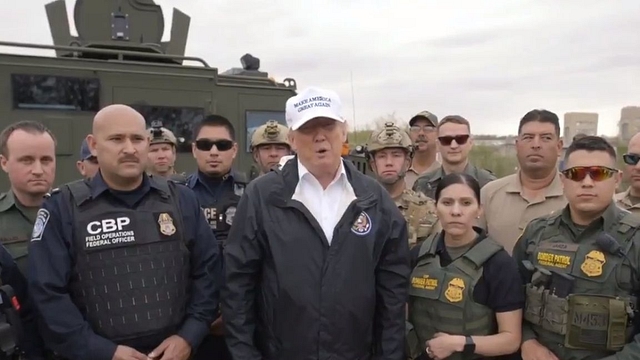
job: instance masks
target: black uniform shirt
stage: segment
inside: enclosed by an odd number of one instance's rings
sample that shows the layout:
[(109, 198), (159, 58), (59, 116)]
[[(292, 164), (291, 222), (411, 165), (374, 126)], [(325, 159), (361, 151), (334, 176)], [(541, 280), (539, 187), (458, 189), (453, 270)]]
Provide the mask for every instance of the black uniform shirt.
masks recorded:
[(234, 193), (236, 180), (240, 175), (233, 170), (230, 173), (220, 178), (212, 178), (199, 171), (188, 176), (186, 185), (194, 191), (198, 197), (200, 204), (204, 207), (210, 206), (215, 207), (222, 196), (228, 193)]
[[(49, 213), (41, 235), (31, 239), (29, 250), (29, 287), (35, 304), (45, 324), (44, 335), (49, 346), (63, 357), (80, 359), (111, 360), (117, 345), (111, 341), (95, 334), (78, 309), (71, 300), (68, 285), (75, 263), (76, 252), (72, 243), (74, 223), (71, 204), (66, 202), (60, 193), (55, 193), (44, 202), (42, 209)], [(208, 332), (210, 323), (215, 319), (219, 295), (219, 285), (217, 281), (221, 276), (220, 255), (215, 244), (215, 239), (205, 219), (194, 193), (186, 187), (178, 185), (179, 200), (185, 231), (184, 237), (190, 253), (192, 288), (192, 294), (188, 302), (186, 317), (178, 334), (188, 342), (194, 350)], [(109, 196), (115, 199), (124, 207), (133, 208), (150, 192), (159, 190), (151, 183), (146, 175), (139, 189), (127, 192), (110, 190), (99, 172), (90, 182), (92, 199), (101, 196)]]

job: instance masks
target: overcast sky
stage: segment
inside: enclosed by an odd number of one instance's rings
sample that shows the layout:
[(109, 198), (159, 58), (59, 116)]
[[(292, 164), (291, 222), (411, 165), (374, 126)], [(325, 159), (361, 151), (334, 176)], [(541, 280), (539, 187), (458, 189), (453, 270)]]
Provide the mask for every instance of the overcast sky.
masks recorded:
[[(222, 71), (239, 65), (239, 57), (248, 52), (261, 59), (261, 68), (280, 81), (287, 77), (295, 78), (300, 89), (306, 86), (319, 86), (334, 89), (340, 94), (344, 104), (344, 115), (351, 121), (355, 102), (355, 118), (358, 125), (393, 112), (403, 120), (422, 110), (429, 110), (441, 118), (448, 114), (459, 114), (470, 119), (473, 133), (511, 134), (517, 132), (517, 121), (532, 108), (547, 108), (561, 116), (568, 111), (591, 111), (600, 113), (599, 133), (615, 135), (622, 106), (640, 105), (640, 0), (492, 0), (488, 1), (466, 0), (348, 0), (277, 0), (155, 0), (165, 9), (165, 41), (169, 36), (172, 10), (175, 6), (192, 17), (187, 54), (202, 57)], [(0, 32), (3, 40), (43, 43), (52, 43), (42, 0), (20, 0), (0, 13)], [(75, 1), (67, 0), (67, 7), (71, 15)], [(353, 76), (354, 100), (351, 91), (351, 72)]]

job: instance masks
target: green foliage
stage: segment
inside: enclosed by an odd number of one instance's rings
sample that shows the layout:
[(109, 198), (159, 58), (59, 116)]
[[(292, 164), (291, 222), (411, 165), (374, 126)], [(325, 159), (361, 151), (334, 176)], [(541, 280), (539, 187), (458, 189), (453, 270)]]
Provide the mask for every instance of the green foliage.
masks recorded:
[(372, 131), (370, 130), (358, 130), (360, 131), (353, 132), (349, 132), (348, 135), (348, 142), (351, 146), (352, 148), (358, 145), (362, 145), (366, 144), (370, 136)]
[(515, 155), (508, 156), (500, 153), (496, 147), (481, 145), (474, 145), (469, 156), (471, 163), (478, 167), (486, 169), (492, 172), (496, 177), (500, 178), (514, 173), (517, 171), (518, 163)]

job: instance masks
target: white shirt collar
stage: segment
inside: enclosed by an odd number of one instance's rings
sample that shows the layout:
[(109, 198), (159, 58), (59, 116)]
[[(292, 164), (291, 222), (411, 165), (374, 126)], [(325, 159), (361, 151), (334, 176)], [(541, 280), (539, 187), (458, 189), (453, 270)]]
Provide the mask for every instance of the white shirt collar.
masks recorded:
[[(308, 170), (300, 161), (299, 159), (297, 160), (298, 164), (299, 181), (302, 181), (305, 176), (314, 176)], [(347, 176), (343, 161), (341, 160), (340, 164), (340, 168), (336, 174), (335, 178), (332, 180), (331, 185), (342, 178), (346, 179)]]

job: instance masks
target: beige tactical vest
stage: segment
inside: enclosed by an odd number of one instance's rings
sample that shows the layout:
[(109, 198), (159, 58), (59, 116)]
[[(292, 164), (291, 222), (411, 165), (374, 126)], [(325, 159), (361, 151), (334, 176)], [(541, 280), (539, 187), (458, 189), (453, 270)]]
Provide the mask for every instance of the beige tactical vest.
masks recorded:
[[(473, 290), (483, 272), (483, 264), (503, 247), (491, 239), (486, 238), (475, 245), (463, 255), (445, 267), (440, 266), (440, 256), (435, 253), (440, 236), (433, 234), (421, 246), (418, 262), (411, 275), (411, 283), (409, 293), (409, 321), (413, 326), (418, 338), (418, 344), (424, 344), (428, 340), (432, 339), (435, 333), (440, 332), (456, 335), (490, 335), (496, 333), (496, 324), (494, 311), (487, 307), (473, 301)], [(447, 359), (463, 359), (462, 353), (455, 353)]]
[[(538, 336), (538, 341), (552, 351), (561, 359), (592, 359), (605, 357), (619, 350), (628, 342), (631, 328), (628, 316), (637, 301), (631, 297), (632, 289), (632, 271), (630, 266), (638, 267), (634, 258), (632, 265), (621, 257), (607, 253), (596, 246), (595, 240), (585, 243), (578, 244), (563, 236), (559, 230), (560, 212), (548, 218), (545, 225), (533, 242), (528, 243), (527, 257), (535, 266), (561, 274), (568, 275), (574, 279), (571, 294), (564, 298), (554, 295), (554, 288), (561, 292), (562, 287), (554, 286), (554, 275), (547, 281), (534, 280), (526, 285), (526, 306), (524, 315), (525, 321), (529, 322)], [(621, 246), (622, 251), (626, 254), (631, 247), (633, 235), (640, 224), (640, 220), (628, 213), (608, 232)], [(533, 279), (541, 279), (539, 270), (535, 270)]]

